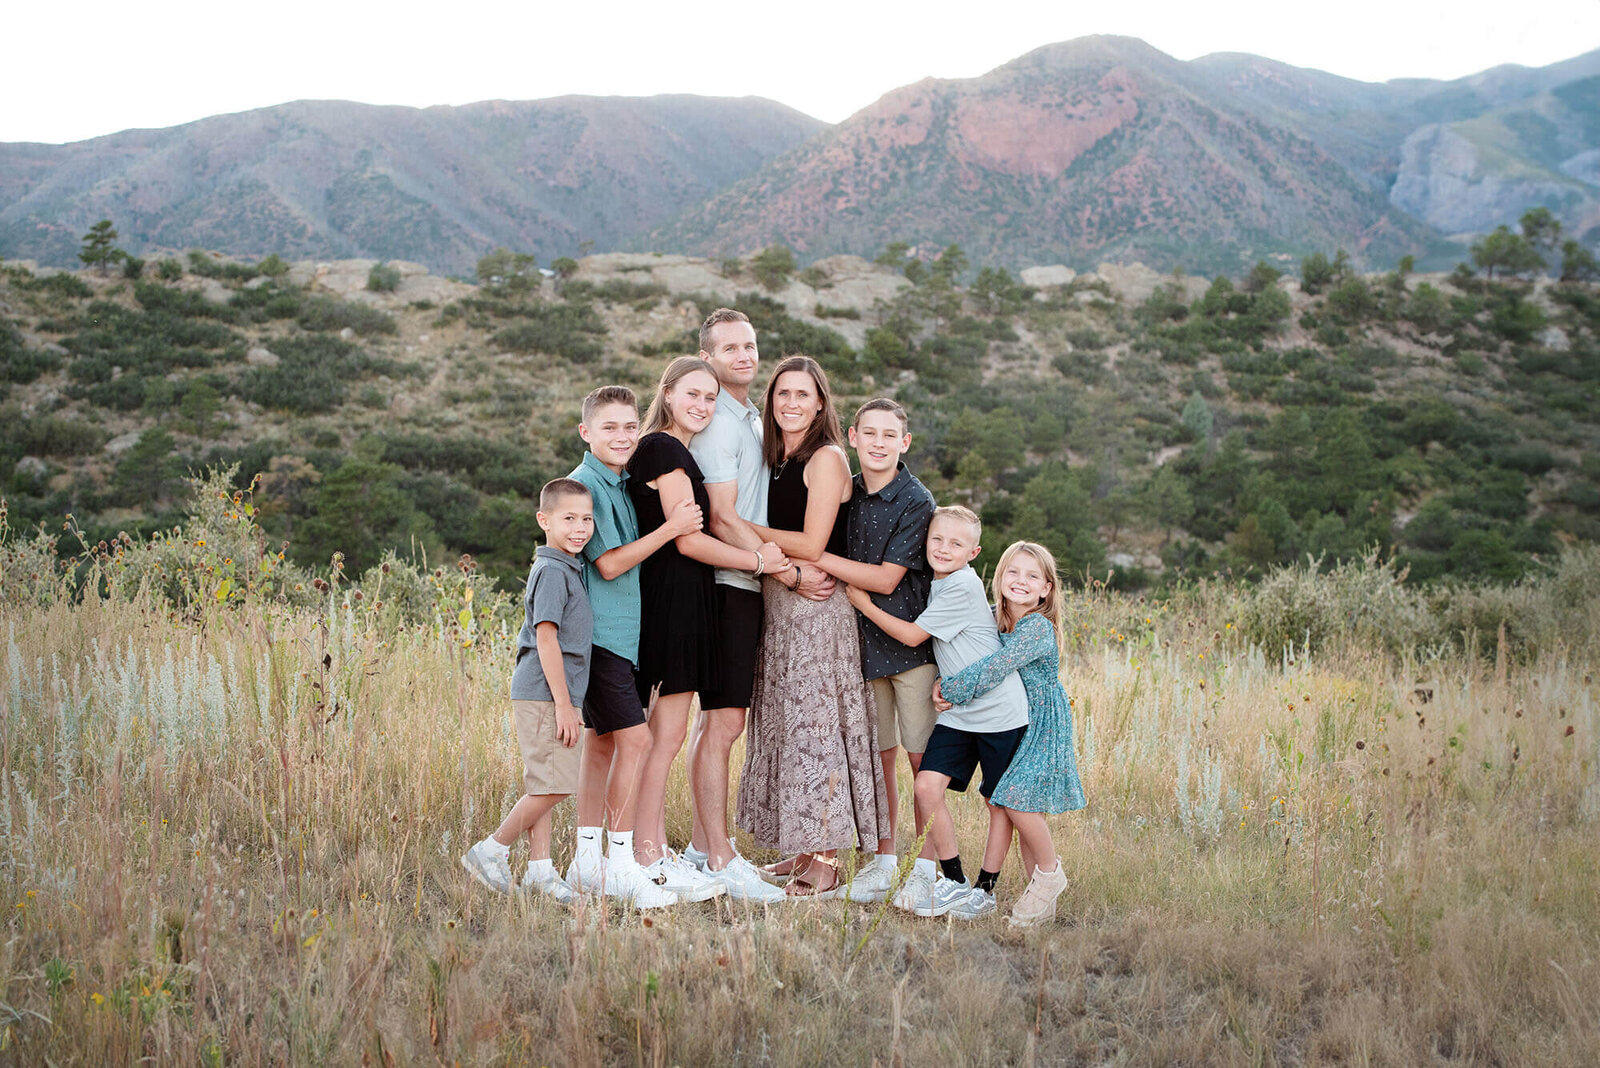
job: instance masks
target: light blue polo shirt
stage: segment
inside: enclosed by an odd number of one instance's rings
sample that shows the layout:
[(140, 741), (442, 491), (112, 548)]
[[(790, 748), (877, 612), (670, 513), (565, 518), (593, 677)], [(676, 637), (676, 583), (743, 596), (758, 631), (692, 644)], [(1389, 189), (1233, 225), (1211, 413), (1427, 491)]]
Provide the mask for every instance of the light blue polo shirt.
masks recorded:
[[(692, 439), (689, 448), (708, 485), (737, 481), (735, 513), (747, 522), (766, 526), (769, 473), (763, 454), (761, 412), (751, 403), (737, 401), (726, 389), (718, 392), (714, 415), (709, 425)], [(759, 592), (762, 586), (750, 572), (719, 568), (715, 572), (715, 582)], [(709, 528), (711, 517), (707, 515), (706, 523)]]
[(588, 591), (593, 613), (593, 643), (627, 660), (637, 668), (641, 609), (639, 567), (632, 568), (611, 580), (603, 579), (594, 562), (606, 552), (637, 540), (639, 536), (636, 512), (624, 486), (628, 473), (614, 472), (591, 453), (585, 453), (580, 464), (569, 475), (589, 488), (594, 505), (594, 532), (583, 553), (582, 580)]

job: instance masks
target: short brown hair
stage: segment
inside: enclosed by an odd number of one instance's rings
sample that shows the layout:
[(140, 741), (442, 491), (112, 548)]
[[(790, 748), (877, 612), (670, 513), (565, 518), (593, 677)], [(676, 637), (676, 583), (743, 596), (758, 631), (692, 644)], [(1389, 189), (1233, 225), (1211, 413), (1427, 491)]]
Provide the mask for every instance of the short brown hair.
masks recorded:
[(878, 397), (867, 401), (858, 408), (853, 419), (853, 425), (858, 424), (864, 414), (874, 411), (883, 411), (891, 413), (899, 419), (903, 436), (910, 430), (906, 411), (898, 402), (886, 397)]
[(957, 505), (946, 505), (935, 508), (931, 519), (947, 517), (959, 520), (970, 525), (974, 533), (974, 540), (981, 540), (982, 524), (980, 517), (973, 511), (965, 506)]
[(592, 494), (586, 485), (574, 479), (563, 477), (551, 480), (542, 487), (539, 497), (539, 511), (547, 513), (553, 510), (561, 498), (570, 495), (581, 495), (592, 500)]
[(589, 393), (582, 403), (581, 419), (584, 424), (588, 424), (599, 407), (610, 404), (627, 404), (637, 413), (638, 407), (637, 397), (632, 389), (621, 385), (609, 385), (597, 388)]
[(737, 310), (725, 307), (719, 307), (707, 316), (700, 329), (699, 338), (699, 352), (710, 352), (711, 338), (711, 332), (715, 327), (724, 323), (744, 323), (749, 324), (750, 320), (746, 314)]

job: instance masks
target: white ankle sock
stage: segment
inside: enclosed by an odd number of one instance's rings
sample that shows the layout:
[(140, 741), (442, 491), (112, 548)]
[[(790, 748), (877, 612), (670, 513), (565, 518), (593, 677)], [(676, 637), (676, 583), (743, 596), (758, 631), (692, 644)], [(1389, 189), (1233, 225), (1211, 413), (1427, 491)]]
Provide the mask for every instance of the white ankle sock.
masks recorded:
[(635, 863), (633, 842), (634, 832), (609, 832), (607, 836), (608, 840), (608, 862), (612, 864), (628, 864)]
[(551, 858), (546, 857), (529, 861), (528, 878), (535, 880), (542, 880), (554, 877), (554, 866)]
[(576, 850), (578, 859), (586, 861), (598, 861), (601, 856), (601, 836), (602, 832), (600, 827), (578, 827), (576, 834)]
[(898, 867), (898, 862), (897, 855), (893, 853), (877, 853), (874, 858), (874, 863), (879, 867), (891, 872), (897, 871)]
[(924, 874), (929, 878), (936, 878), (938, 874), (938, 869), (933, 859), (918, 857), (915, 862), (915, 871)]
[(510, 846), (501, 844), (491, 835), (483, 840), (482, 844), (486, 850), (493, 856), (497, 857), (502, 860), (506, 860), (509, 856)]

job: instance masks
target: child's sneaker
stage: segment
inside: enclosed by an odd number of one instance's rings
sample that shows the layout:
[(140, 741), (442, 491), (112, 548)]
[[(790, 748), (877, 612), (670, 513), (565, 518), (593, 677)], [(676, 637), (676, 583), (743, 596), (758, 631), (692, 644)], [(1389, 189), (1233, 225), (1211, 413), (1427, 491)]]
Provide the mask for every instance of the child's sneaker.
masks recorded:
[(935, 878), (915, 869), (892, 901), (895, 906), (921, 917), (940, 917), (946, 915), (962, 896), (972, 889), (968, 882), (951, 880), (941, 873)]
[(853, 903), (876, 904), (885, 901), (893, 889), (896, 871), (876, 863), (871, 863), (859, 870), (849, 884), (845, 894), (845, 899)]
[(731, 899), (757, 902), (765, 904), (785, 901), (787, 896), (783, 890), (765, 881), (756, 867), (743, 857), (736, 854), (723, 869), (716, 871), (706, 869), (705, 874), (721, 883)]
[(496, 893), (509, 894), (514, 884), (506, 857), (495, 853), (487, 840), (476, 843), (460, 859), (462, 866), (480, 883)]
[(572, 902), (577, 896), (575, 892), (562, 877), (552, 870), (542, 875), (536, 875), (531, 864), (525, 871), (519, 886), (523, 892), (533, 891), (549, 897), (559, 903), (566, 904)]
[(629, 865), (613, 864), (608, 867), (607, 874), (609, 881), (605, 888), (607, 893), (641, 910), (669, 907), (679, 903), (679, 896), (653, 881), (642, 867), (636, 864)]
[(971, 920), (996, 912), (997, 906), (994, 895), (990, 892), (974, 886), (970, 891), (957, 899), (948, 912), (949, 916), (956, 919)]
[(601, 894), (607, 874), (606, 858), (602, 857), (584, 864), (576, 855), (566, 871), (565, 882), (571, 890), (595, 896)]
[(1009, 922), (1012, 927), (1028, 927), (1046, 923), (1054, 919), (1058, 897), (1066, 889), (1067, 881), (1060, 859), (1052, 872), (1043, 872), (1035, 868), (1029, 884), (1014, 906)]
[(679, 858), (669, 850), (664, 850), (663, 855), (650, 865), (643, 866), (645, 872), (652, 880), (677, 895), (681, 902), (701, 902), (723, 894), (726, 888), (721, 882), (704, 874)]

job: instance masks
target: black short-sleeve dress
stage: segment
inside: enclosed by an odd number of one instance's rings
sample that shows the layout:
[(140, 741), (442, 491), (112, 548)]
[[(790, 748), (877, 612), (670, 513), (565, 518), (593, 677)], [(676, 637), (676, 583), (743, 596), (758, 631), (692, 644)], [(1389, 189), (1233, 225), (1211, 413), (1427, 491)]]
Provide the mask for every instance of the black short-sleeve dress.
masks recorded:
[[(641, 608), (638, 684), (641, 700), (648, 702), (650, 691), (659, 684), (661, 694), (700, 692), (719, 683), (716, 603), (713, 567), (684, 556), (671, 541), (642, 562), (640, 574)], [(708, 518), (712, 514), (701, 470), (687, 448), (669, 433), (655, 432), (642, 438), (628, 466), (627, 488), (636, 510), (641, 536), (663, 525), (665, 516), (659, 491), (646, 484), (673, 470), (683, 469), (690, 479), (694, 499)]]

